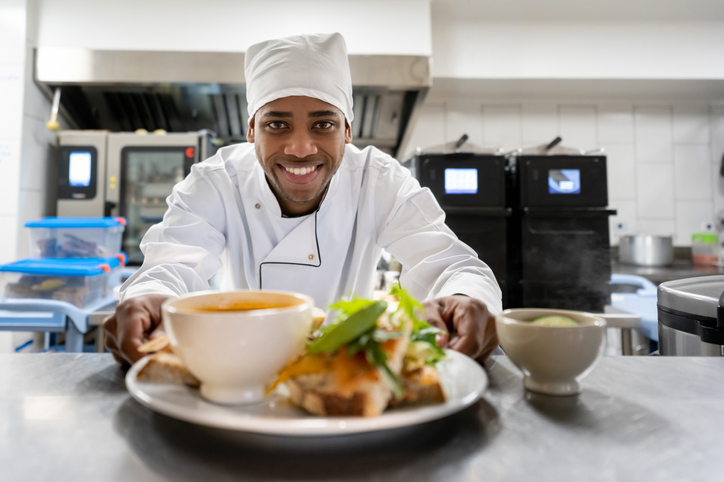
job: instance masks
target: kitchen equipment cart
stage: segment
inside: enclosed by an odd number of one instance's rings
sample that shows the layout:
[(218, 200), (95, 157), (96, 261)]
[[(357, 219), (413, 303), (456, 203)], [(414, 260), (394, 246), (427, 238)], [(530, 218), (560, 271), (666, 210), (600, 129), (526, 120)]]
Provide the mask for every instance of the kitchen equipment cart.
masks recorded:
[(65, 332), (65, 352), (71, 352), (83, 352), (83, 336), (95, 325), (89, 322), (96, 312), (102, 312), (113, 311), (108, 307), (114, 307), (117, 301), (112, 294), (81, 308), (65, 301), (37, 299), (0, 299), (0, 331), (44, 332), (49, 333)]

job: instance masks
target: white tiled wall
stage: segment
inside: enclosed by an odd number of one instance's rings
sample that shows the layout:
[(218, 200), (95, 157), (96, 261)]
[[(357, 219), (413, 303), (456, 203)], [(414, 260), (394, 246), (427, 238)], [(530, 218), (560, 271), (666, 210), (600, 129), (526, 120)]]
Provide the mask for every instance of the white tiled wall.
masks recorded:
[[(56, 181), (48, 176), (54, 172), (50, 165), (53, 161), (51, 150), (55, 142), (55, 133), (48, 130), (46, 126), (52, 105), (32, 80), (32, 62), (27, 62), (26, 67), (22, 124), (22, 136), (20, 153), (19, 186), (19, 205), (17, 211), (17, 233), (15, 257), (21, 259), (30, 256), (29, 231), (24, 227), (25, 221), (55, 214), (52, 183)], [(29, 38), (26, 44), (27, 58), (31, 59), (34, 41)], [(60, 118), (61, 128), (67, 128), (64, 121)]]
[[(3, 0), (0, 4), (0, 196), (0, 264), (28, 256), (29, 246), (27, 231), (23, 226), (27, 220), (51, 214), (52, 201), (49, 197), (49, 184), (55, 181), (49, 178), (50, 147), (54, 142), (55, 135), (47, 130), (46, 125), (50, 110), (50, 103), (32, 81), (32, 48), (36, 41), (35, 29), (27, 27), (27, 22), (33, 23), (33, 15), (28, 13), (37, 7), (35, 0)], [(30, 340), (36, 340), (37, 335), (32, 333), (0, 331), (0, 353), (13, 351)], [(22, 351), (38, 349), (37, 343)]]
[(0, 7), (0, 191), (2, 198), (0, 205), (0, 263), (12, 260), (15, 254), (17, 228), (15, 222), (17, 216), (19, 184), (20, 153), (22, 130), (24, 76), (25, 72), (26, 12), (26, 0), (5, 0)]
[(603, 148), (607, 154), (609, 205), (619, 212), (611, 218), (611, 243), (616, 246), (620, 235), (640, 232), (654, 234), (673, 235), (676, 246), (690, 246), (692, 233), (714, 229), (717, 212), (724, 210), (724, 179), (718, 173), (724, 150), (724, 106), (698, 103), (649, 105), (629, 102), (555, 103), (551, 102), (489, 103), (474, 100), (446, 99), (437, 98), (423, 108), (420, 120), (412, 134), (411, 142), (400, 160), (408, 159), (415, 147), (426, 147), (456, 140), (465, 132), (478, 145), (503, 148), (507, 150), (546, 143), (559, 135), (563, 138), (563, 145), (588, 150)]
[[(0, 263), (13, 260), (16, 249), (17, 218), (19, 179), (20, 149), (22, 132), (21, 125), (22, 120), (25, 55), (25, 38), (26, 7), (25, 0), (4, 0), (0, 5), (0, 200)], [(0, 332), (0, 353), (12, 352), (15, 346), (14, 341), (15, 337), (12, 332)]]

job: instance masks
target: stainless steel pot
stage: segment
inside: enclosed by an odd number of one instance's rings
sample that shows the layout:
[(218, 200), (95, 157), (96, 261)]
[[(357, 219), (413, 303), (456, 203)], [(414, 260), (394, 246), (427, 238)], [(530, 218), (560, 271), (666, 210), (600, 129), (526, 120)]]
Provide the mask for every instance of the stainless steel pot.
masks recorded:
[(626, 235), (619, 238), (619, 261), (623, 263), (644, 266), (664, 266), (671, 265), (673, 261), (673, 243), (672, 236), (640, 235)]
[(658, 286), (657, 303), (660, 354), (667, 356), (724, 356), (724, 275), (714, 275), (668, 281)]

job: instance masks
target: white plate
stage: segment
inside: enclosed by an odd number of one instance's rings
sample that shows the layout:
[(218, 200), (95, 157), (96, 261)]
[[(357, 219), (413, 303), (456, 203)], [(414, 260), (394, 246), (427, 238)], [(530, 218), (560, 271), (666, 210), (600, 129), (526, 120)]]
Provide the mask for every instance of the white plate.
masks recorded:
[(126, 386), (133, 398), (154, 411), (189, 422), (212, 427), (249, 432), (295, 436), (327, 436), (376, 431), (410, 426), (441, 418), (464, 409), (477, 401), (488, 386), (488, 379), (483, 369), (478, 363), (466, 356), (454, 351), (447, 351), (447, 358), (438, 364), (442, 385), (448, 400), (444, 404), (391, 409), (376, 417), (320, 417), (311, 415), (291, 405), (284, 395), (275, 393), (259, 404), (240, 406), (224, 406), (209, 402), (201, 397), (198, 390), (187, 386), (141, 382), (137, 380), (137, 374), (147, 361), (148, 357), (142, 359), (133, 365), (126, 375)]

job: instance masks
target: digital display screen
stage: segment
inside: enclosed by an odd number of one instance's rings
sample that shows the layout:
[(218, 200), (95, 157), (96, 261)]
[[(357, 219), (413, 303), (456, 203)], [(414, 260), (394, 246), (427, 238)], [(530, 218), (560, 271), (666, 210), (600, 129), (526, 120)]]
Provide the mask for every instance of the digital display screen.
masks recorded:
[(476, 194), (478, 191), (478, 170), (474, 168), (446, 168), (444, 171), (444, 186), (446, 194)]
[(549, 170), (548, 175), (549, 194), (579, 194), (581, 189), (580, 180), (580, 169), (561, 169), (559, 170)]
[(90, 152), (71, 152), (69, 156), (69, 185), (72, 186), (89, 187), (91, 180), (91, 166), (92, 158)]

